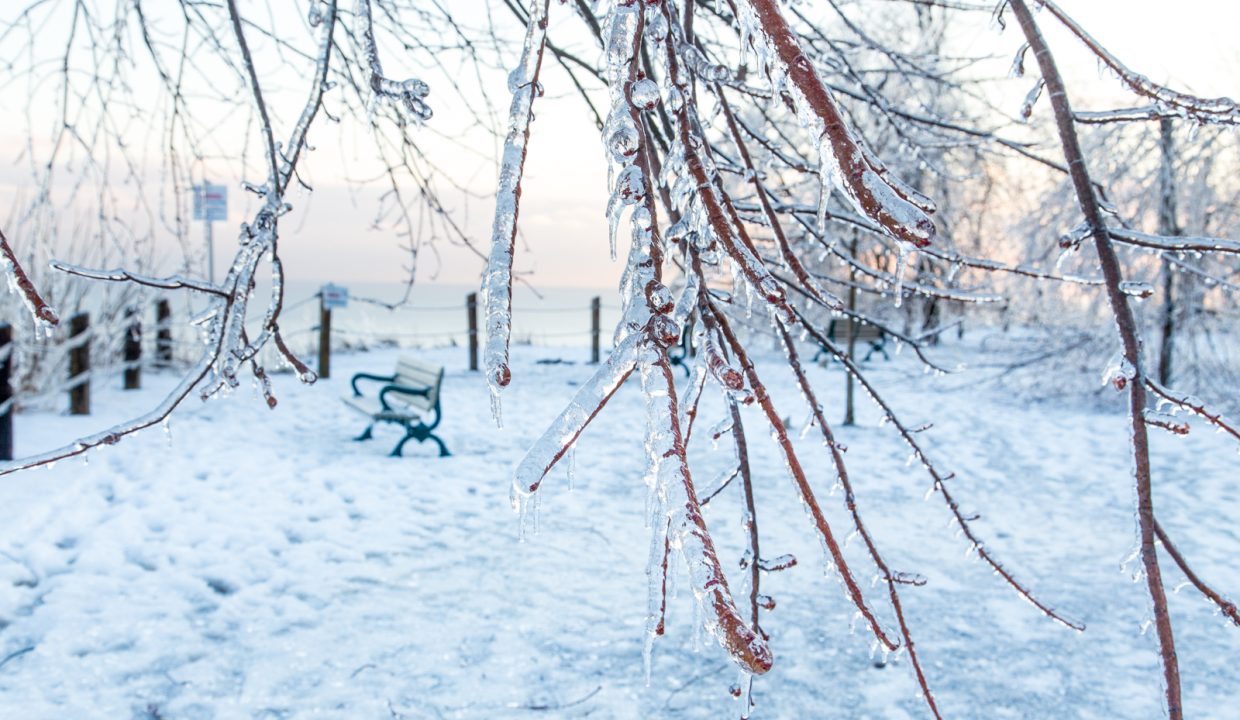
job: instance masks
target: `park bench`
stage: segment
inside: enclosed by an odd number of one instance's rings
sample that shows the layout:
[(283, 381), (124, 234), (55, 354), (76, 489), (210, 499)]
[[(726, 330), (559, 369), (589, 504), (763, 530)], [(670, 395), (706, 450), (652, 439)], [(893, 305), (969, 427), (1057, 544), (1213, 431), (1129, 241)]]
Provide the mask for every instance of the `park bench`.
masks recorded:
[[(403, 356), (398, 359), (393, 375), (355, 374), (351, 381), (353, 396), (342, 398), (346, 405), (368, 416), (371, 422), (355, 440), (360, 441), (371, 439), (374, 425), (381, 422), (398, 423), (406, 429), (406, 435), (389, 454), (394, 457), (401, 456), (403, 447), (410, 439), (415, 439), (420, 443), (431, 439), (438, 445), (441, 457), (450, 455), (443, 441), (432, 432), (441, 422), (440, 389), (443, 377), (443, 368), (421, 362), (409, 356)], [(385, 383), (374, 396), (364, 396), (357, 386), (361, 379)]]
[[(886, 342), (886, 333), (878, 326), (871, 323), (863, 323), (853, 320), (843, 318), (831, 320), (828, 326), (827, 336), (838, 348), (845, 349), (849, 341), (850, 332), (854, 334), (857, 341), (867, 343), (869, 347), (861, 362), (867, 362), (875, 352), (881, 353), (884, 359), (891, 360), (885, 348)], [(829, 360), (832, 356), (825, 348), (821, 348), (815, 356), (814, 361), (819, 362), (824, 359)]]

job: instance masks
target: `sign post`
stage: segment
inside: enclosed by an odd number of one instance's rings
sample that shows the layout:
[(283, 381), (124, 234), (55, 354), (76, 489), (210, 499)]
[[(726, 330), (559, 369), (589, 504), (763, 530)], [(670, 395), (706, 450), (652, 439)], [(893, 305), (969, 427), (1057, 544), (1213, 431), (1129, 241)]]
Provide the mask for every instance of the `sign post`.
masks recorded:
[(320, 307), (319, 370), (318, 375), (322, 378), (330, 378), (330, 347), (331, 325), (331, 311), (335, 308), (346, 308), (348, 303), (348, 291), (346, 287), (329, 284), (321, 286), (320, 293)]
[(227, 187), (223, 185), (214, 185), (208, 182), (193, 186), (193, 219), (204, 221), (204, 233), (207, 250), (208, 279), (212, 284), (215, 280), (214, 265), (213, 234), (212, 223), (217, 220), (227, 220)]

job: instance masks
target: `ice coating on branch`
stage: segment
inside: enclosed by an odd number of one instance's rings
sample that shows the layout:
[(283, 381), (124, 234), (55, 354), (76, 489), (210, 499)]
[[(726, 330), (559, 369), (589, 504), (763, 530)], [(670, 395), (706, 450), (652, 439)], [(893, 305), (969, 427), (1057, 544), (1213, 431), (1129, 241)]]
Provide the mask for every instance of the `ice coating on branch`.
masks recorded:
[(521, 60), (508, 78), (513, 95), (509, 112), (509, 126), (502, 157), (496, 193), (496, 205), (488, 263), (483, 280), (484, 321), (486, 334), (484, 356), (486, 378), (491, 393), (493, 414), (497, 424), (501, 424), (499, 393), (511, 381), (511, 371), (508, 364), (511, 329), (512, 267), (520, 198), (520, 187), (527, 148), (533, 103), (536, 96), (546, 31), (545, 4), (535, 2), (532, 7)]
[(1124, 281), (1119, 284), (1119, 289), (1126, 295), (1139, 299), (1146, 299), (1153, 296), (1155, 291), (1153, 287), (1150, 283), (1142, 281)]
[[(617, 253), (616, 235), (625, 207), (642, 203), (646, 195), (646, 177), (635, 163), (642, 141), (639, 130), (632, 116), (629, 91), (650, 81), (639, 74), (630, 82), (630, 72), (640, 19), (640, 5), (634, 3), (622, 4), (618, 3), (609, 10), (605, 22), (605, 43), (606, 75), (609, 91), (610, 110), (601, 132), (606, 147), (611, 190), (607, 210), (609, 225), (609, 247), (613, 260)], [(638, 90), (644, 100), (646, 90)], [(639, 103), (636, 97), (631, 103)]]
[(740, 372), (729, 364), (714, 341), (709, 336), (705, 343), (706, 364), (710, 373), (721, 386), (733, 391), (738, 391), (744, 389), (744, 379)]
[(55, 309), (44, 301), (17, 259), (4, 234), (0, 231), (0, 263), (7, 281), (9, 290), (19, 296), (32, 318), (36, 337), (45, 336), (50, 337), (52, 331), (59, 322), (59, 316)]
[(849, 126), (832, 97), (820, 80), (782, 16), (775, 0), (753, 0), (737, 4), (742, 46), (753, 44), (760, 69), (768, 73), (775, 96), (785, 93), (791, 98), (800, 122), (817, 138), (822, 186), (821, 202), (826, 203), (832, 190), (837, 190), (858, 212), (874, 221), (891, 236), (919, 247), (929, 246), (937, 230), (929, 216), (934, 210), (919, 193), (914, 194), (906, 184), (897, 180), (865, 147)]
[(432, 116), (432, 110), (424, 100), (429, 93), (429, 86), (423, 81), (412, 78), (401, 81), (391, 80), (384, 75), (375, 38), (370, 0), (357, 0), (355, 7), (356, 31), (360, 38), (365, 60), (366, 80), (372, 92), (368, 111), (372, 117), (377, 105), (382, 102), (396, 104), (405, 116), (416, 123), (427, 122)]
[(905, 274), (908, 266), (908, 258), (909, 252), (905, 245), (898, 245), (898, 252), (897, 263), (894, 275), (895, 280), (894, 291), (894, 304), (896, 308), (901, 307), (903, 302)]
[(1123, 390), (1127, 384), (1136, 378), (1136, 370), (1125, 355), (1120, 351), (1114, 354), (1104, 370), (1102, 376), (1102, 385), (1113, 385), (1116, 390)]
[(645, 338), (635, 333), (614, 349), (592, 377), (581, 386), (567, 406), (528, 450), (513, 472), (511, 492), (515, 503), (523, 496), (527, 496), (538, 491), (541, 481), (550, 470), (565, 454), (585, 428), (632, 372), (636, 364), (640, 346)]
[(1020, 111), (1020, 115), (1023, 120), (1027, 121), (1031, 118), (1035, 104), (1040, 97), (1045, 86), (1045, 80), (1040, 77), (1025, 97)]
[(676, 407), (675, 387), (665, 359), (654, 350), (648, 350), (640, 360), (642, 387), (647, 404), (647, 428), (645, 446), (648, 463), (649, 509), (652, 534), (648, 577), (652, 610), (648, 625), (647, 641), (652, 642), (658, 620), (655, 616), (655, 598), (662, 598), (663, 571), (661, 563), (664, 531), (671, 549), (683, 557), (688, 567), (691, 588), (699, 607), (703, 626), (741, 667), (754, 674), (766, 673), (774, 659), (765, 641), (750, 628), (736, 607), (710, 537), (690, 477)]
[(630, 89), (630, 99), (634, 106), (643, 110), (652, 110), (659, 101), (659, 89), (657, 84), (648, 78), (643, 78), (633, 83)]

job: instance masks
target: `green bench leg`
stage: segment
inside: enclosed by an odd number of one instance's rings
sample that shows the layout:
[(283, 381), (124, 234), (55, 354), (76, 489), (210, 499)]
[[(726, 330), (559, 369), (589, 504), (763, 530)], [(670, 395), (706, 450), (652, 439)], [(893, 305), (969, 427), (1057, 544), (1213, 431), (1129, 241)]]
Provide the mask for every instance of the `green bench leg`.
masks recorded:
[(360, 435), (354, 438), (354, 441), (363, 441), (368, 440), (373, 438), (373, 429), (374, 423), (370, 423)]
[(420, 443), (429, 439), (434, 441), (437, 445), (439, 449), (439, 457), (446, 457), (451, 455), (442, 439), (427, 430), (422, 426), (408, 427), (406, 435), (395, 447), (390, 454), (391, 457), (403, 457), (403, 446), (410, 440), (415, 439)]

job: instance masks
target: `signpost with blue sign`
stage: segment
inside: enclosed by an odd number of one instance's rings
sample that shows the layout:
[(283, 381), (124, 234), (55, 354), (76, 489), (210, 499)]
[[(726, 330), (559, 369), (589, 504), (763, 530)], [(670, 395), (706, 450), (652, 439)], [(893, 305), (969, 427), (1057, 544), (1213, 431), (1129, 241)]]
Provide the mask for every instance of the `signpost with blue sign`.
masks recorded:
[(210, 183), (193, 186), (193, 219), (204, 221), (204, 231), (207, 248), (208, 280), (214, 284), (214, 259), (212, 222), (227, 219), (227, 187), (223, 185), (214, 185)]

